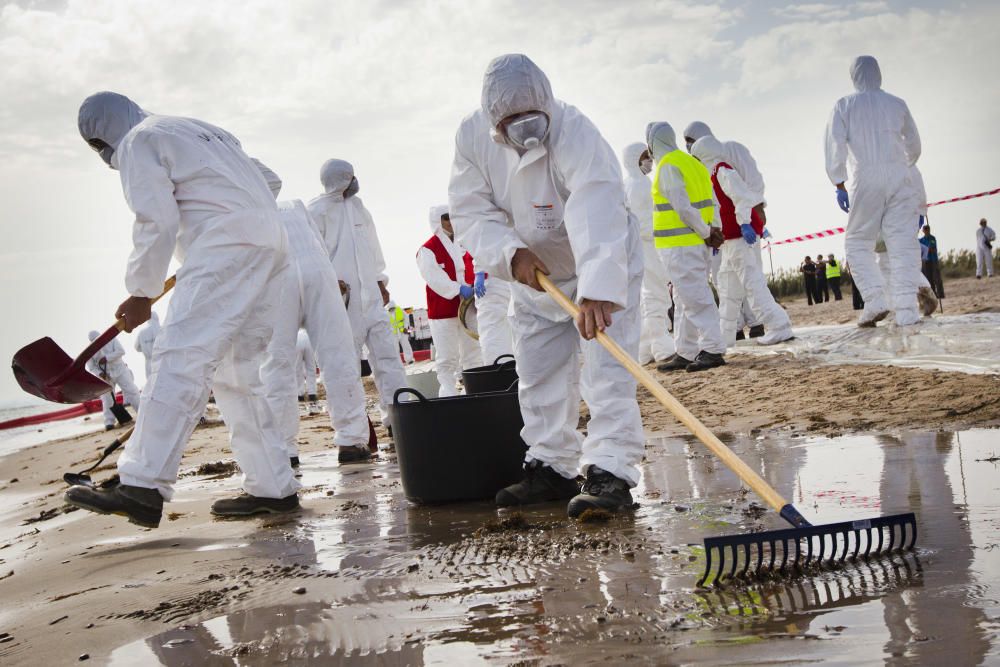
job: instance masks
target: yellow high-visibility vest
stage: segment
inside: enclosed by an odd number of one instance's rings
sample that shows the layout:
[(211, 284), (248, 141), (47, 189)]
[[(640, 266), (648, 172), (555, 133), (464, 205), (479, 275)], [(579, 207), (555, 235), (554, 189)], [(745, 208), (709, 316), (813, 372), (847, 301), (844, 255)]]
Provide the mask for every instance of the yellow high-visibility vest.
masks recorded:
[(391, 322), (394, 332), (398, 334), (400, 333), (404, 333), (406, 328), (406, 316), (404, 311), (401, 307), (397, 306), (391, 316)]
[(827, 263), (826, 268), (826, 278), (828, 279), (836, 277), (838, 278), (841, 276), (841, 272), (839, 263), (835, 265)]
[(663, 195), (659, 187), (660, 171), (666, 163), (677, 168), (683, 177), (686, 192), (693, 207), (699, 211), (702, 220), (710, 226), (714, 217), (713, 188), (709, 173), (702, 163), (690, 155), (679, 150), (673, 150), (662, 157), (658, 164), (651, 191), (654, 205), (653, 222), (655, 248), (693, 246), (706, 243), (703, 239), (683, 222), (668, 198)]

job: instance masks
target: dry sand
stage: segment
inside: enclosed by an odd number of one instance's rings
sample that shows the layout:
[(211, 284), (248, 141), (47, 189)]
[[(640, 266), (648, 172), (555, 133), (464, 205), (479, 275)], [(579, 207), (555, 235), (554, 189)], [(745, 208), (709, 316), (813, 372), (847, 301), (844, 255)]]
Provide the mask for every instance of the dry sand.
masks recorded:
[[(300, 522), (359, 511), (349, 491), (353, 482), (388, 494), (390, 504), (403, 503), (398, 480), (387, 472), (392, 456), (382, 452), (375, 466), (359, 466), (360, 475), (331, 463), (330, 426), (325, 416), (304, 418), (299, 436), (304, 460), (325, 464), (332, 471), (326, 480), (306, 475), (302, 513), (288, 518), (245, 521), (213, 521), (208, 510), (212, 500), (237, 490), (238, 476), (198, 473), (201, 464), (231, 459), (224, 426), (198, 428), (184, 457), (178, 493), (158, 531), (140, 530), (121, 519), (71, 511), (62, 504), (62, 473), (85, 467), (110, 440), (106, 434), (79, 437), (37, 446), (0, 458), (0, 600), (0, 663), (40, 665), (65, 664), (85, 653), (102, 662), (121, 644), (235, 609), (247, 609), (295, 599), (294, 589), (322, 576), (326, 586), (356, 586), (349, 573), (300, 567), (288, 550)], [(1000, 381), (997, 377), (879, 366), (818, 365), (784, 355), (764, 358), (736, 354), (729, 365), (712, 373), (661, 375), (662, 382), (706, 424), (721, 433), (750, 431), (822, 434), (920, 429), (957, 429), (1000, 424)], [(1000, 280), (965, 280), (948, 282), (947, 313), (995, 311), (1000, 303)], [(797, 301), (786, 304), (795, 324), (842, 323), (853, 318), (848, 294), (843, 302), (811, 307)], [(647, 431), (678, 435), (684, 431), (643, 391), (639, 392)], [(108, 467), (97, 478), (112, 474)]]

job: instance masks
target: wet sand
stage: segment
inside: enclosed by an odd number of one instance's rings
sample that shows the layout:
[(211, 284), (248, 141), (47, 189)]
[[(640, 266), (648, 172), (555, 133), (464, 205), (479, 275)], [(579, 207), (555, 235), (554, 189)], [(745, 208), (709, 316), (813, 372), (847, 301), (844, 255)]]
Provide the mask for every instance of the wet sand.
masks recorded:
[(141, 530), (120, 519), (65, 509), (61, 473), (85, 467), (110, 440), (103, 434), (47, 443), (0, 458), (0, 596), (0, 663), (14, 665), (66, 665), (85, 653), (96, 664), (463, 664), (711, 663), (720, 664), (826, 660), (836, 663), (971, 664), (996, 660), (1000, 609), (1000, 503), (996, 495), (998, 432), (1000, 402), (997, 377), (909, 368), (824, 364), (787, 355), (733, 355), (730, 365), (712, 374), (663, 376), (664, 384), (805, 513), (825, 522), (912, 510), (920, 517), (919, 551), (786, 584), (703, 592), (694, 588), (703, 566), (702, 537), (781, 527), (774, 512), (760, 512), (750, 494), (640, 390), (648, 441), (636, 515), (606, 524), (572, 525), (559, 505), (526, 511), (520, 530), (481, 531), (498, 514), (487, 502), (421, 509), (403, 497), (395, 457), (383, 450), (372, 464), (338, 467), (326, 416), (304, 417), (300, 435), (304, 510), (293, 516), (239, 521), (212, 520), (208, 510), (212, 500), (238, 490), (238, 475), (198, 467), (230, 458), (222, 425), (198, 428), (184, 459), (177, 492), (158, 530)]

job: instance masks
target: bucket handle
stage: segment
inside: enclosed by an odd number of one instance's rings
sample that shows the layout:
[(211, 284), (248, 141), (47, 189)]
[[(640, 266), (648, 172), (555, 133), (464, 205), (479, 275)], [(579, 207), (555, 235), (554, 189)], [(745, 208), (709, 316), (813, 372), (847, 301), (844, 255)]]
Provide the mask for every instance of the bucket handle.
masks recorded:
[(506, 392), (511, 392), (518, 383), (520, 381), (516, 378), (508, 387), (505, 391)]
[(502, 359), (509, 358), (512, 362), (515, 361), (515, 356), (512, 354), (504, 354), (497, 357), (493, 363), (494, 367), (507, 365), (508, 361), (503, 364), (499, 363)]
[(409, 393), (414, 395), (422, 402), (427, 402), (427, 398), (423, 396), (420, 392), (415, 389), (408, 387), (404, 387), (396, 390), (393, 396), (393, 402), (396, 406), (400, 403), (399, 398), (402, 394)]

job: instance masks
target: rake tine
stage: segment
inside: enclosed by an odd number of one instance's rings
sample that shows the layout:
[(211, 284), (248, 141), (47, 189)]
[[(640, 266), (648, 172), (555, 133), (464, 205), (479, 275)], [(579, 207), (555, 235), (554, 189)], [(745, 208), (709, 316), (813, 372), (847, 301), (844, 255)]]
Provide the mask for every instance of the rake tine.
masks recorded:
[(744, 544), (744, 558), (745, 562), (739, 576), (742, 579), (747, 577), (750, 565), (751, 559), (751, 550), (750, 543), (748, 542)]
[(759, 578), (762, 574), (763, 557), (764, 553), (763, 548), (763, 543), (759, 543), (757, 550), (757, 561), (755, 569), (755, 575)]
[(794, 538), (795, 548), (795, 557), (793, 565), (797, 572), (802, 572), (802, 566), (800, 565), (801, 547), (801, 541), (798, 537)]
[(811, 565), (813, 554), (813, 543), (812, 536), (807, 536), (806, 539), (807, 550), (804, 565), (804, 567), (808, 567)]
[(896, 533), (895, 526), (889, 524), (888, 528), (889, 538), (889, 542), (888, 547), (886, 551), (887, 554), (893, 552), (894, 548)]
[(846, 560), (849, 548), (850, 542), (850, 532), (846, 530), (841, 533), (843, 537), (843, 551), (839, 560), (842, 565)]
[(769, 541), (769, 547), (770, 557), (768, 566), (767, 570), (770, 575), (774, 572), (774, 566), (776, 558), (776, 543), (773, 539)]
[(852, 554), (851, 560), (856, 563), (861, 544), (861, 531), (856, 529), (853, 531), (854, 535), (855, 547)]
[(788, 538), (781, 541), (782, 545), (782, 557), (781, 564), (779, 568), (779, 572), (783, 575), (784, 573), (788, 558), (788, 554), (790, 546)]
[(738, 564), (739, 559), (738, 558), (737, 546), (734, 543), (731, 547), (732, 565), (728, 574), (728, 578), (732, 579), (735, 578), (735, 574)]
[(881, 526), (876, 528), (878, 532), (878, 544), (874, 554), (879, 555), (883, 554), (884, 532)]
[(915, 545), (917, 537), (917, 525), (915, 519), (908, 522), (911, 527), (911, 540), (909, 544), (908, 549), (913, 549)]
[(825, 547), (825, 541), (826, 543), (825, 535), (820, 534), (818, 537), (819, 541), (819, 553), (817, 559), (817, 564), (822, 565), (824, 559)]

